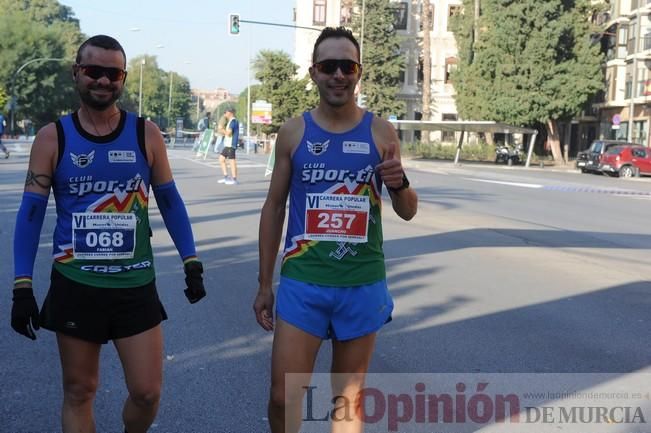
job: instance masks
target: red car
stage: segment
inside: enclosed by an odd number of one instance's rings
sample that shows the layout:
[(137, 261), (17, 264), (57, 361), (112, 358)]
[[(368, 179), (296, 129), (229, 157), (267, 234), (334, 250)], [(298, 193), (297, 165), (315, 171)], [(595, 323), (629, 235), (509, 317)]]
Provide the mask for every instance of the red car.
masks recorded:
[(637, 145), (638, 146), (615, 146), (602, 155), (599, 166), (599, 170), (606, 174), (613, 175), (617, 175), (621, 177), (631, 177), (641, 175), (651, 175), (651, 149), (646, 147)]

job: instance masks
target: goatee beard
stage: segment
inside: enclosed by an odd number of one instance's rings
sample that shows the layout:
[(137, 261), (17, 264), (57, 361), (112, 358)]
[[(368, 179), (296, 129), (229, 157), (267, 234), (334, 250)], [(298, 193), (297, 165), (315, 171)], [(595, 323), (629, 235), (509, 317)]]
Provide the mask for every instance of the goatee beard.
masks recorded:
[(104, 111), (114, 105), (121, 95), (121, 92), (116, 91), (113, 89), (111, 89), (112, 94), (111, 98), (104, 101), (100, 101), (92, 97), (90, 90), (83, 92), (80, 91), (79, 94), (80, 98), (84, 104), (93, 109), (97, 111)]

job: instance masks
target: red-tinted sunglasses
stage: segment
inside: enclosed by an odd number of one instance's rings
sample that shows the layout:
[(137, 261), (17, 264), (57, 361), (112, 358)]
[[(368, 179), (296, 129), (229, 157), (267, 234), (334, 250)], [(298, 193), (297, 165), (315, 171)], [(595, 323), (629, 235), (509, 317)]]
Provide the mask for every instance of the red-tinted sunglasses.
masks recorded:
[(76, 66), (82, 73), (92, 79), (97, 80), (103, 77), (107, 77), (111, 81), (122, 81), (126, 78), (127, 74), (126, 70), (120, 68), (110, 67), (105, 67), (97, 65), (92, 65), (80, 64)]
[(351, 74), (358, 73), (362, 65), (352, 60), (346, 59), (328, 59), (313, 64), (313, 67), (318, 71), (325, 74), (334, 74), (338, 68), (344, 74)]

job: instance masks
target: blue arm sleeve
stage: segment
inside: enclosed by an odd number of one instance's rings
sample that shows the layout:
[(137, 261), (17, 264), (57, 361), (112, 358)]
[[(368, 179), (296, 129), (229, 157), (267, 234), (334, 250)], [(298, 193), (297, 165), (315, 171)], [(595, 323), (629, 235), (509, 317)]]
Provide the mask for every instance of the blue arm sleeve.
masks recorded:
[(34, 263), (38, 248), (40, 235), (47, 207), (48, 197), (43, 195), (29, 192), (25, 192), (16, 218), (14, 237), (14, 270), (16, 279), (25, 278), (31, 279), (33, 272)]
[(152, 187), (159, 209), (166, 227), (183, 261), (185, 262), (192, 259), (196, 259), (196, 252), (192, 230), (186, 208), (176, 186), (174, 180), (168, 183)]

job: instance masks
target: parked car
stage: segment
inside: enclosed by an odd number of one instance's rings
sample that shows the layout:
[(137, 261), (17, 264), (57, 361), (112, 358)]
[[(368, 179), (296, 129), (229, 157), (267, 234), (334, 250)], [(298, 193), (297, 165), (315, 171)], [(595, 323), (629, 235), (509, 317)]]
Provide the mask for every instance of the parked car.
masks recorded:
[(595, 140), (588, 149), (582, 151), (577, 154), (576, 167), (584, 173), (589, 172), (599, 172), (599, 167), (601, 156), (611, 148), (615, 146), (634, 146), (637, 144), (618, 140)]
[(631, 177), (641, 175), (651, 175), (651, 149), (638, 145), (634, 146), (616, 146), (611, 148), (602, 156), (599, 169), (606, 174), (613, 175), (617, 175), (621, 177)]

